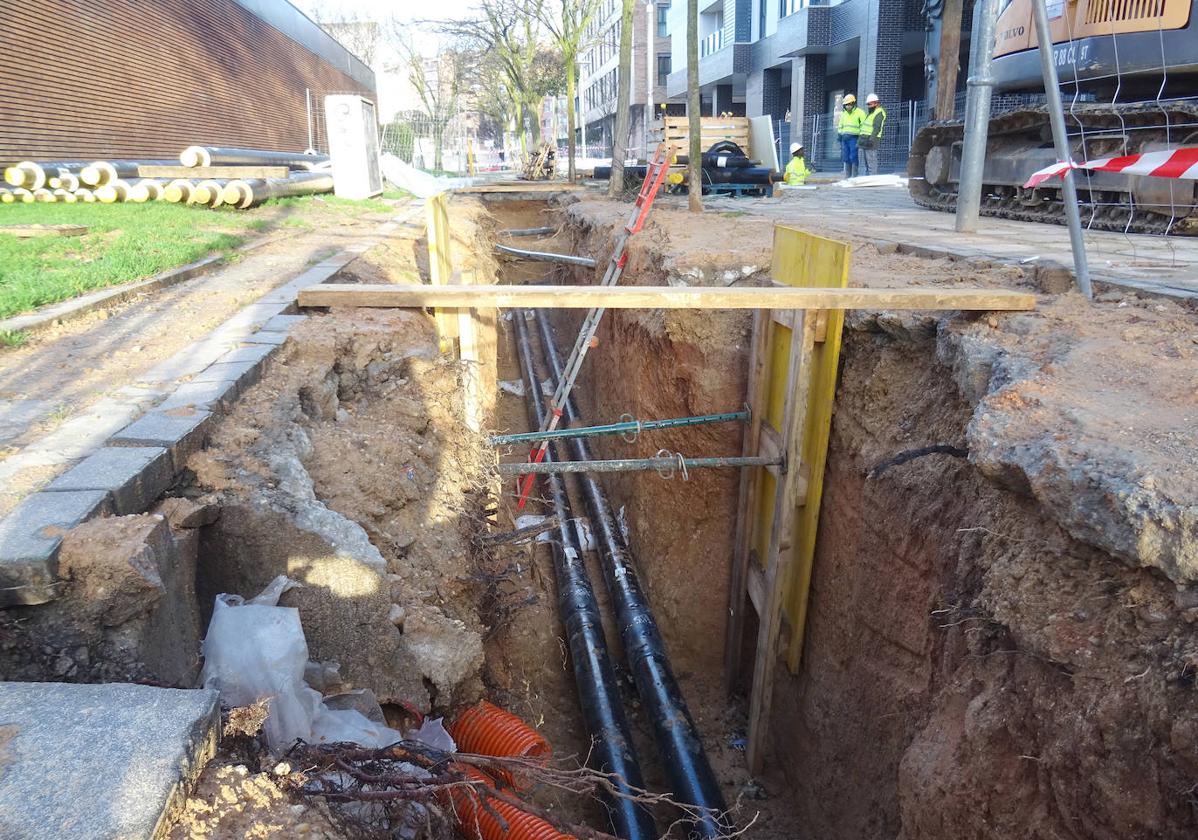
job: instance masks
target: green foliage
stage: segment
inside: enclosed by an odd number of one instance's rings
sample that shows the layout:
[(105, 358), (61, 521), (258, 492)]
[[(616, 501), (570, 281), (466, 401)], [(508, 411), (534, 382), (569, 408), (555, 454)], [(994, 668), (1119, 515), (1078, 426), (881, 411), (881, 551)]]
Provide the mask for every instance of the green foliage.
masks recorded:
[(29, 334), (21, 330), (0, 330), (0, 346), (12, 348), (23, 346), (29, 340)]
[(406, 162), (411, 163), (415, 148), (415, 133), (409, 121), (398, 120), (383, 127), (383, 139), (382, 150), (387, 153), (394, 154)]

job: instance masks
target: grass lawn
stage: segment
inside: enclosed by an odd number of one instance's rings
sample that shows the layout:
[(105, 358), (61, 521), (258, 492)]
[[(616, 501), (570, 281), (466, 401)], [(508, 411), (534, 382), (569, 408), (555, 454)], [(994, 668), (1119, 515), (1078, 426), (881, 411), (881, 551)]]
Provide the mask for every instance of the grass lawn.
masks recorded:
[[(35, 237), (24, 239), (0, 232), (0, 319), (22, 313), (97, 289), (138, 280), (219, 253), (227, 253), (258, 232), (280, 226), (313, 227), (349, 217), (388, 211), (387, 207), (375, 201), (350, 201), (327, 195), (281, 199), (247, 211), (217, 210), (158, 202), (142, 204), (0, 204), (0, 225), (71, 224), (88, 226), (88, 233), (78, 237)], [(20, 335), (0, 336), (0, 344), (18, 343)]]

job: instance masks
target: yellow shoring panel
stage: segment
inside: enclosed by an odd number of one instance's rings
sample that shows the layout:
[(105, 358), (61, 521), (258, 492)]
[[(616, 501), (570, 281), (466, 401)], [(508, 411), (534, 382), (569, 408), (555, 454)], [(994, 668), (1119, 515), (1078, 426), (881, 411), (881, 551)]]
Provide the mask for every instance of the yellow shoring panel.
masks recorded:
[[(809, 311), (806, 317), (822, 319), (819, 338), (812, 348), (810, 394), (807, 413), (802, 425), (801, 469), (807, 474), (806, 500), (795, 514), (792, 548), (791, 578), (786, 584), (785, 613), (791, 628), (786, 664), (793, 673), (797, 672), (802, 651), (826, 457), (829, 440), (844, 317), (843, 311)], [(850, 249), (848, 244), (825, 238), (786, 225), (775, 225), (772, 276), (778, 282), (798, 287), (821, 288), (847, 288)], [(776, 343), (771, 349), (769, 421), (773, 423), (776, 383), (785, 382), (787, 374), (784, 354), (779, 366)], [(772, 497), (761, 492), (758, 498), (764, 506), (772, 505)], [(775, 327), (775, 336), (785, 328)]]
[[(429, 198), (426, 204), (426, 229), (428, 248), (430, 283), (434, 285), (449, 285), (453, 283), (453, 271), (448, 216), (449, 192), (441, 192)], [(434, 309), (434, 315), (442, 352), (447, 352), (452, 346), (452, 340), (458, 336), (458, 320), (456, 312)]]

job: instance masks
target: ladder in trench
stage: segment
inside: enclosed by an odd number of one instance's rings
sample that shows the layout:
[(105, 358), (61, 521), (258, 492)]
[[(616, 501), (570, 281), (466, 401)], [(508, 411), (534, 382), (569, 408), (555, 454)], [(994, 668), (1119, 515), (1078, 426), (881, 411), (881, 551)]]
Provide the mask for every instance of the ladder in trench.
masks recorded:
[[(844, 312), (824, 310), (768, 310), (755, 312), (750, 345), (747, 397), (751, 420), (741, 445), (745, 455), (759, 455), (781, 464), (741, 470), (725, 652), (725, 676), (730, 690), (742, 679), (741, 656), (749, 608), (757, 614), (757, 633), (753, 659), (746, 752), (749, 771), (755, 775), (761, 771), (768, 742), (770, 708), (782, 645), (783, 617), (789, 616), (790, 634), (786, 650), (791, 673), (797, 672), (803, 641), (824, 467), (830, 428)], [(778, 285), (846, 287), (849, 246), (779, 225), (775, 229), (773, 282)]]
[[(619, 282), (628, 259), (627, 246), (630, 238), (641, 230), (657, 195), (664, 181), (674, 154), (674, 146), (664, 143), (659, 145), (649, 164), (631, 214), (617, 238), (611, 257), (600, 285), (613, 286)], [(594, 346), (596, 334), (606, 308), (596, 307), (587, 312), (545, 416), (538, 431), (549, 432), (556, 430), (562, 418), (564, 407), (576, 381), (588, 351)], [(535, 474), (529, 473), (517, 479), (519, 497), (516, 509), (523, 510), (534, 483)], [(539, 463), (544, 459), (549, 441), (544, 438), (531, 452), (528, 460), (532, 463)]]

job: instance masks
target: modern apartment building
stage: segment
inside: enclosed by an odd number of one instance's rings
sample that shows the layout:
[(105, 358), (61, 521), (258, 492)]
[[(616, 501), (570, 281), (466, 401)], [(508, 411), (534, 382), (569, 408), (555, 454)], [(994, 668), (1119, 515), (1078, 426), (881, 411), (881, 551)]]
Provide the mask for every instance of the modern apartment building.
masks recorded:
[[(930, 19), (939, 15), (942, 0), (699, 0), (699, 76), (704, 114), (771, 115), (780, 129), (779, 146), (784, 149), (791, 138), (801, 138), (814, 159), (832, 154), (836, 134), (819, 115), (833, 114), (842, 94), (853, 92), (863, 104), (866, 94), (876, 92), (889, 112), (888, 130), (882, 150), (882, 167), (899, 164), (906, 148), (900, 141), (899, 130), (908, 130), (909, 116), (926, 97), (924, 50)], [(667, 17), (667, 30), (670, 35), (671, 71), (665, 83), (668, 100), (682, 103), (686, 96), (686, 2), (676, 2)], [(968, 1), (964, 21), (969, 22), (972, 4)]]
[[(618, 83), (619, 46), (621, 31), (621, 3), (617, 0), (602, 0), (599, 11), (590, 27), (587, 47), (580, 56), (580, 76), (578, 88), (579, 123), (589, 152), (599, 156), (610, 154), (615, 118)], [(634, 8), (630, 133), (628, 144), (629, 156), (644, 156), (649, 123), (666, 102), (666, 79), (671, 70), (670, 40), (667, 34), (667, 16), (671, 7), (669, 0), (636, 0)], [(668, 105), (668, 113), (684, 113), (684, 105)], [(686, 0), (677, 0), (684, 8)]]

